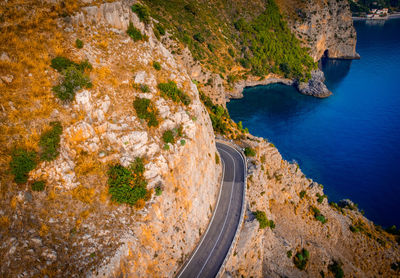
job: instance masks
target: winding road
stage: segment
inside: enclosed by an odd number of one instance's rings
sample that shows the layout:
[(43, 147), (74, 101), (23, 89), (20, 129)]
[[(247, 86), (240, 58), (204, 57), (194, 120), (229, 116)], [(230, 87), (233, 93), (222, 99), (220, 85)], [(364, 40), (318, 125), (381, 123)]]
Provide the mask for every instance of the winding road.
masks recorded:
[(219, 198), (210, 223), (200, 242), (188, 260), (183, 266), (179, 272), (177, 278), (215, 277), (218, 273), (227, 255), (232, 244), (238, 227), (243, 206), (244, 191), (246, 171), (246, 164), (244, 159), (240, 152), (227, 144), (217, 142), (216, 145), (219, 152), (223, 166), (223, 182), (220, 191)]

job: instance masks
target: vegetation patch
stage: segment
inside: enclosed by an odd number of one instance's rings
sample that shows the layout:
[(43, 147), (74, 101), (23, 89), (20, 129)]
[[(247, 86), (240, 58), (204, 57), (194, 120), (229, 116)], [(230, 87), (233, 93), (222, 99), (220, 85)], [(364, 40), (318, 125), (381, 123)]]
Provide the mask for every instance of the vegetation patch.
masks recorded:
[(166, 33), (166, 32), (163, 26), (161, 25), (163, 24), (158, 23), (154, 25), (153, 31), (157, 39), (160, 39), (160, 37), (165, 35)]
[(32, 183), (31, 188), (34, 191), (43, 191), (45, 188), (46, 182), (42, 180), (38, 181), (36, 181)]
[(172, 130), (168, 130), (164, 132), (162, 138), (165, 143), (169, 143), (174, 144), (175, 142), (175, 137)]
[(271, 229), (275, 228), (275, 224), (273, 220), (268, 220), (264, 211), (256, 210), (258, 211), (253, 212), (253, 214), (259, 223), (259, 229), (263, 229), (267, 227), (270, 227)]
[[(168, 146), (168, 151), (169, 149), (168, 143), (173, 144), (177, 141), (178, 138), (183, 136), (183, 127), (181, 124), (178, 128), (174, 128), (169, 130), (167, 130), (163, 133), (162, 138), (165, 144), (165, 146)], [(181, 138), (180, 143), (182, 146), (186, 144), (186, 142), (183, 138), (182, 140)]]
[(141, 40), (146, 41), (148, 40), (148, 36), (146, 34), (142, 34), (140, 30), (134, 26), (132, 22), (130, 22), (128, 26), (127, 33), (133, 40), (135, 42), (139, 41)]
[(247, 147), (244, 149), (244, 153), (246, 156), (253, 157), (256, 155), (256, 151), (252, 148), (251, 147)]
[(305, 249), (303, 248), (299, 253), (298, 251), (294, 257), (293, 256), (293, 261), (296, 267), (300, 270), (305, 270), (306, 267), (309, 259), (309, 252)]
[(306, 192), (307, 191), (304, 190), (300, 191), (299, 196), (302, 200), (306, 195)]
[(313, 212), (314, 218), (318, 221), (319, 221), (323, 224), (325, 224), (328, 220), (324, 217), (326, 216), (322, 215), (320, 211), (317, 207), (313, 206), (311, 208), (312, 214)]
[(78, 64), (64, 57), (58, 57), (54, 58), (51, 62), (51, 67), (52, 67), (62, 74), (61, 84), (53, 87), (52, 89), (54, 93), (58, 98), (64, 102), (69, 102), (73, 100), (77, 91), (83, 88), (91, 88), (92, 84), (90, 78), (86, 73), (92, 69), (92, 65), (86, 60)]
[(215, 162), (216, 164), (220, 164), (220, 158), (217, 152), (215, 154)]
[(138, 97), (134, 100), (133, 104), (135, 111), (136, 109), (137, 116), (141, 119), (142, 119), (146, 120), (148, 127), (157, 127), (159, 124), (158, 118), (157, 120), (158, 111), (154, 104), (152, 103), (150, 99), (142, 98), (138, 98)]
[(325, 198), (326, 198), (328, 197), (324, 194), (325, 195), (320, 195), (318, 192), (316, 195), (317, 198), (317, 202), (321, 204)]
[(344, 274), (343, 270), (341, 266), (342, 266), (341, 262), (339, 262), (335, 260), (333, 260), (333, 262), (328, 266), (328, 270), (333, 274), (335, 278), (343, 278), (344, 276)]
[(125, 203), (131, 205), (137, 205), (138, 202), (142, 203), (151, 198), (151, 191), (147, 190), (147, 182), (143, 175), (145, 170), (142, 158), (136, 158), (134, 162), (128, 167), (123, 167), (122, 165), (118, 164), (111, 166), (108, 171), (108, 178), (109, 192), (111, 196), (111, 200), (116, 202), (120, 204)]
[(143, 23), (148, 24), (151, 22), (150, 14), (148, 8), (145, 6), (138, 4), (134, 4), (131, 8), (134, 13), (136, 13), (136, 14)]
[(156, 196), (158, 196), (162, 195), (163, 190), (162, 189), (160, 186), (158, 186), (155, 188), (155, 192)]
[(75, 44), (78, 49), (82, 49), (84, 45), (83, 41), (79, 39), (76, 39)]
[(228, 125), (231, 121), (228, 111), (222, 106), (220, 105), (214, 105), (211, 99), (202, 92), (200, 92), (200, 98), (203, 103), (206, 107), (209, 113), (210, 117), (213, 127), (214, 131), (221, 134), (227, 134), (229, 130)]
[(63, 129), (61, 124), (59, 121), (55, 121), (50, 123), (51, 127), (51, 129), (43, 133), (40, 138), (39, 145), (41, 149), (40, 152), (40, 159), (43, 161), (51, 161), (55, 159), (58, 155), (59, 153), (60, 141), (60, 137), (62, 133)]
[(178, 85), (173, 81), (171, 81), (171, 80), (166, 83), (160, 83), (159, 82), (158, 87), (161, 92), (161, 94), (164, 98), (168, 98), (172, 100), (177, 103), (181, 102), (185, 105), (189, 105), (191, 102), (190, 97), (176, 86)]
[(155, 61), (153, 61), (153, 65), (154, 69), (158, 70), (157, 71), (161, 70), (161, 64), (159, 62)]
[(27, 150), (26, 149), (18, 148), (13, 151), (11, 156), (12, 158), (10, 165), (11, 172), (14, 176), (14, 181), (19, 184), (26, 183), (28, 178), (28, 175), (31, 170), (35, 169), (38, 161), (36, 152)]

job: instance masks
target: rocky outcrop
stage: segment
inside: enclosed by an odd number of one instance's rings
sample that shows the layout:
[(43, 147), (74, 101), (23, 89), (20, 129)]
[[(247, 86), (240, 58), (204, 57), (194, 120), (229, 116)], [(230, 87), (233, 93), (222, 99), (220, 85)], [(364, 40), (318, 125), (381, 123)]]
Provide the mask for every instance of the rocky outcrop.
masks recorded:
[[(135, 1), (122, 1), (85, 8), (74, 16), (60, 19), (57, 31), (59, 38), (58, 50), (74, 61), (88, 60), (93, 66), (90, 75), (94, 88), (78, 91), (70, 104), (55, 103), (50, 120), (59, 120), (63, 127), (58, 158), (52, 161), (41, 162), (30, 174), (29, 183), (18, 188), (12, 206), (2, 206), (0, 212), (2, 234), (0, 276), (42, 276), (68, 277), (88, 276), (172, 277), (193, 249), (207, 226), (219, 191), (221, 166), (215, 163), (216, 148), (213, 130), (209, 116), (199, 99), (199, 93), (183, 65), (154, 37), (151, 26), (145, 26), (129, 8)], [(108, 191), (107, 172), (109, 166), (117, 163), (127, 166), (138, 157), (142, 157), (145, 165), (144, 176), (148, 182), (147, 188), (154, 192), (142, 209), (111, 202)], [(139, 119), (133, 107), (133, 100), (137, 97), (150, 99), (158, 111), (159, 127), (149, 128), (144, 120)], [(191, 103), (186, 106), (161, 96), (156, 84), (172, 80), (191, 98)], [(149, 40), (134, 42), (126, 33), (126, 27), (130, 22), (149, 36)], [(181, 130), (180, 139), (166, 145), (162, 138), (164, 131), (176, 128)], [(36, 180), (46, 180), (46, 189), (42, 192), (32, 192), (29, 185)], [(55, 84), (60, 75), (47, 65), (48, 79)], [(81, 50), (74, 47), (77, 37), (85, 43)], [(153, 61), (159, 62), (163, 68), (159, 71), (153, 68)], [(162, 191), (159, 196), (155, 194), (156, 188)], [(48, 98), (54, 96), (49, 89)]]
[[(238, 143), (244, 146), (251, 146), (256, 150), (257, 156), (249, 160), (249, 164), (253, 165), (253, 171), (248, 175), (247, 205), (249, 212), (240, 234), (238, 243), (225, 269), (225, 277), (320, 277), (323, 271), (325, 277), (331, 277), (332, 273), (327, 266), (332, 265), (334, 261), (338, 262), (344, 272), (344, 277), (358, 276), (363, 277), (393, 277), (397, 275), (395, 270), (391, 269), (391, 264), (400, 260), (400, 250), (394, 237), (375, 225), (363, 216), (350, 201), (342, 201), (339, 206), (330, 205), (321, 185), (305, 177), (298, 165), (284, 160), (276, 148), (265, 139), (249, 136), (248, 139)], [(292, 258), (303, 248), (309, 251), (309, 259), (304, 270), (297, 269)], [(257, 210), (264, 211), (268, 220), (273, 220), (273, 225), (260, 230), (258, 222), (250, 213)], [(317, 219), (316, 212), (324, 217)], [(360, 228), (352, 231), (351, 226)]]
[(333, 92), (329, 91), (324, 82), (325, 80), (324, 73), (320, 70), (315, 70), (311, 72), (311, 79), (307, 82), (301, 82), (296, 84), (297, 87), (300, 93), (307, 95), (316, 97), (321, 98), (329, 97), (332, 93)]
[(354, 28), (348, 1), (344, 0), (329, 0), (325, 1), (314, 1), (305, 3), (299, 1), (295, 4), (291, 1), (277, 1), (280, 8), (287, 16), (287, 20), (291, 29), (294, 33), (302, 42), (305, 46), (310, 48), (311, 55), (315, 61), (320, 60), (324, 55), (329, 58), (342, 59), (356, 59), (360, 57), (356, 52), (356, 32)]

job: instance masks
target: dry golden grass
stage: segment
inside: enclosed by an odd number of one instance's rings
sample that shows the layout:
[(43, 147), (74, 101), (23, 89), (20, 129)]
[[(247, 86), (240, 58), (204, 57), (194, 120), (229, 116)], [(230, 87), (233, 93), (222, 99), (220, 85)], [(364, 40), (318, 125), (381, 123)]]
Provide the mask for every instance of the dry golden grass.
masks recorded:
[(95, 193), (93, 188), (88, 188), (82, 185), (80, 185), (72, 190), (71, 189), (71, 194), (73, 198), (85, 203), (90, 204), (93, 202), (93, 198), (95, 194)]

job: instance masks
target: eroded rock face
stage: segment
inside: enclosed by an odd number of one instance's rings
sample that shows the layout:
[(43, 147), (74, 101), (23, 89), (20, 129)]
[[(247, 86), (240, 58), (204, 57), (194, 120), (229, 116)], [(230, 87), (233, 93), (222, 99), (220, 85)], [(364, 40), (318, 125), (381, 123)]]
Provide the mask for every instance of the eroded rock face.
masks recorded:
[[(209, 221), (219, 191), (221, 167), (215, 163), (216, 146), (212, 126), (208, 114), (199, 99), (199, 93), (183, 65), (176, 61), (173, 55), (154, 37), (151, 26), (144, 26), (130, 8), (135, 1), (122, 1), (85, 8), (74, 16), (59, 21), (59, 32), (65, 35), (65, 41), (59, 40), (73, 61), (88, 59), (93, 66), (90, 76), (94, 85), (91, 89), (77, 91), (73, 101), (52, 114), (52, 120), (60, 121), (63, 127), (58, 158), (49, 162), (43, 162), (30, 173), (30, 183), (36, 180), (46, 180), (46, 189), (41, 193), (32, 193), (28, 187), (20, 191), (15, 201), (18, 206), (18, 222), (12, 220), (9, 229), (10, 233), (2, 235), (2, 249), (8, 252), (0, 266), (0, 274), (34, 276), (47, 272), (59, 277), (97, 276), (102, 277), (120, 276), (131, 277), (172, 277), (184, 260), (192, 251)], [(162, 193), (159, 197), (154, 194), (142, 209), (111, 202), (108, 191), (107, 174), (108, 167), (117, 163), (127, 167), (137, 157), (143, 157), (145, 166), (144, 175), (148, 182), (148, 189), (162, 188)], [(150, 99), (159, 112), (157, 116), (160, 126), (149, 128), (144, 120), (139, 119), (133, 106), (133, 100), (138, 97)], [(189, 106), (161, 97), (156, 84), (173, 80), (191, 99)], [(134, 42), (126, 33), (126, 28), (130, 21), (149, 36), (148, 41)], [(165, 146), (162, 135), (167, 129), (181, 128), (182, 134), (176, 141)], [(73, 46), (77, 36), (86, 43), (79, 51)], [(152, 65), (153, 61), (159, 62), (163, 69), (157, 72)], [(57, 72), (48, 68), (55, 80), (59, 77)], [(148, 91), (142, 92), (139, 85), (148, 85)]]
[[(242, 143), (255, 149), (257, 153), (256, 157), (250, 159), (250, 163), (256, 166), (248, 178), (247, 205), (249, 212), (241, 231), (238, 242), (231, 257), (228, 262), (225, 271), (225, 277), (319, 277), (322, 270), (326, 278), (332, 274), (327, 267), (335, 261), (341, 263), (345, 276), (376, 277), (390, 277), (398, 275), (389, 265), (400, 260), (400, 250), (394, 237), (373, 224), (359, 212), (351, 201), (345, 200), (336, 207), (329, 205), (327, 197), (324, 197), (323, 187), (305, 176), (296, 164), (285, 161), (275, 147), (263, 139), (250, 136), (250, 140), (246, 140)], [(268, 219), (274, 221), (274, 228), (259, 229), (258, 221), (253, 218), (250, 211), (264, 210)], [(310, 257), (304, 272), (296, 268), (293, 262), (293, 257), (303, 248), (308, 249)], [(320, 214), (328, 221), (324, 224), (316, 219), (313, 208), (318, 209)], [(360, 231), (352, 232), (350, 226), (362, 227)]]
[(328, 0), (326, 1), (313, 1), (306, 4), (293, 5), (290, 1), (278, 1), (281, 10), (286, 10), (290, 15), (287, 19), (290, 27), (295, 34), (303, 43), (303, 44), (311, 49), (311, 55), (316, 62), (325, 55), (330, 58), (347, 59), (356, 59), (360, 57), (356, 52), (356, 32), (354, 28), (348, 1), (344, 0)]
[(324, 82), (325, 80), (324, 73), (320, 70), (319, 69), (311, 72), (311, 79), (307, 82), (302, 82), (296, 85), (300, 93), (307, 95), (316, 97), (321, 98), (329, 97), (332, 93), (333, 92), (329, 91)]

